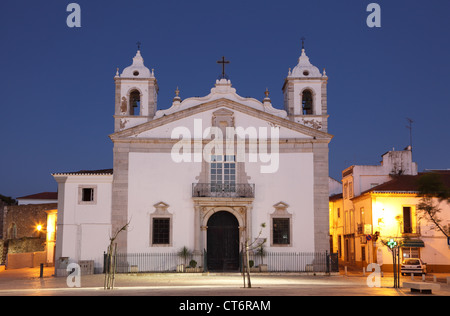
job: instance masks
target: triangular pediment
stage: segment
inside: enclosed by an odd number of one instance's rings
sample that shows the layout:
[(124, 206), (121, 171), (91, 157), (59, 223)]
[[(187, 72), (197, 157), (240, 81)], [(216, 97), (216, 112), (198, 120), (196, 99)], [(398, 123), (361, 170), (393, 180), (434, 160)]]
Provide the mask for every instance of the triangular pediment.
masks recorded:
[(285, 209), (289, 207), (289, 205), (281, 201), (276, 204), (272, 206), (275, 208), (278, 209)]
[(168, 208), (169, 206), (169, 205), (163, 202), (158, 202), (160, 203), (154, 204), (155, 209), (156, 208)]
[[(194, 118), (205, 118), (206, 112), (210, 112), (216, 115), (219, 114), (223, 116), (232, 115), (239, 115), (244, 116), (249, 119), (243, 121), (263, 122), (267, 125), (283, 128), (289, 136), (285, 138), (306, 138), (331, 140), (332, 136), (327, 133), (278, 116), (249, 107), (245, 105), (228, 99), (222, 98), (194, 106), (171, 114), (156, 118), (151, 121), (111, 134), (110, 137), (113, 141), (120, 139), (135, 138), (170, 138), (172, 129), (178, 126), (189, 126)], [(279, 137), (283, 138), (281, 133)]]
[(218, 116), (231, 116), (235, 113), (234, 112), (225, 108), (221, 108), (218, 110), (213, 112), (213, 115)]

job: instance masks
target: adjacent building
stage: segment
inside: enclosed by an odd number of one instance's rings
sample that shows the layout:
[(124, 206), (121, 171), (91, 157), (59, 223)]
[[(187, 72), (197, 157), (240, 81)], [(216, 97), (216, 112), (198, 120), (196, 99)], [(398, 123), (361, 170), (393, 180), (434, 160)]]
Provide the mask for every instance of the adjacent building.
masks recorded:
[[(380, 263), (385, 271), (392, 269), (392, 255), (385, 243), (391, 239), (396, 240), (401, 247), (402, 258), (420, 258), (427, 263), (429, 272), (450, 272), (450, 251), (446, 236), (441, 231), (437, 231), (432, 223), (427, 220), (417, 208), (420, 198), (418, 194), (418, 179), (424, 173), (417, 173), (417, 164), (412, 161), (411, 147), (407, 147), (402, 151), (389, 151), (383, 155), (381, 164), (377, 166), (369, 166), (357, 165), (346, 168), (342, 173), (343, 193), (331, 196), (329, 200), (330, 210), (330, 224), (331, 246), (334, 251), (339, 251), (339, 259), (343, 264), (365, 266), (370, 263)], [(448, 229), (450, 222), (450, 206), (446, 201), (439, 202), (437, 197), (434, 202), (438, 204), (441, 210), (440, 215), (444, 229)], [(436, 170), (446, 185), (450, 188), (450, 172)]]

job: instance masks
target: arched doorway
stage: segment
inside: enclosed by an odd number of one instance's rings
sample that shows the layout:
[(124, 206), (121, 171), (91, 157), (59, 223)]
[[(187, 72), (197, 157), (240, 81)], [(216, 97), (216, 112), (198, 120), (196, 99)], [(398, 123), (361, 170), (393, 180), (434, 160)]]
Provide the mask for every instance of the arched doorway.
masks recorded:
[(207, 225), (207, 260), (208, 270), (217, 271), (236, 271), (239, 267), (239, 223), (235, 216), (229, 212), (225, 211), (218, 211), (209, 218)]

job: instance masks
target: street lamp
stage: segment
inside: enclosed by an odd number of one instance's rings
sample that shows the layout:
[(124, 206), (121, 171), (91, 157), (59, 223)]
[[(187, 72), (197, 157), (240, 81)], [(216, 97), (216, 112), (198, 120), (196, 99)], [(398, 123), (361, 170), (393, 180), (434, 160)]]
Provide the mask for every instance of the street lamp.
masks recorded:
[(36, 230), (38, 233), (38, 238), (42, 237), (41, 236), (41, 231), (43, 230), (43, 226), (41, 224), (37, 224), (36, 226)]

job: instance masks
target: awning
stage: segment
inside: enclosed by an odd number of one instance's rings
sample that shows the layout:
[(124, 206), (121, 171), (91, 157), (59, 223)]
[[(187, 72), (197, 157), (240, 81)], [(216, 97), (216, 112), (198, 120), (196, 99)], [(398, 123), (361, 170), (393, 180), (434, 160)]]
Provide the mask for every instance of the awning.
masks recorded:
[(422, 240), (418, 239), (406, 239), (408, 240), (403, 240), (402, 245), (402, 247), (410, 247), (412, 248), (425, 247), (424, 242)]

